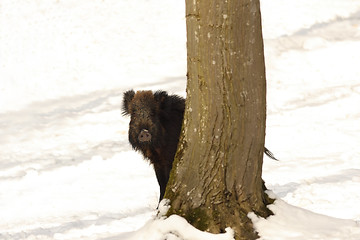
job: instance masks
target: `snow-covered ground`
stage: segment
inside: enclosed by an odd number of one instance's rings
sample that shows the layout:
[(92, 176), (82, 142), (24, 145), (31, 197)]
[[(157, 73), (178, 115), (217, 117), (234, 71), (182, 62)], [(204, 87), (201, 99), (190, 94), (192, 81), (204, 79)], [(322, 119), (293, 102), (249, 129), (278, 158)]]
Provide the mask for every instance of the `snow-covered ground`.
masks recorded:
[[(46, 1), (0, 0), (0, 239), (97, 239), (101, 240), (146, 239), (186, 239), (231, 239), (231, 231), (221, 236), (203, 236), (177, 218), (153, 220), (156, 214), (158, 187), (152, 168), (139, 154), (132, 151), (127, 139), (128, 118), (121, 115), (122, 92), (129, 89), (162, 89), (184, 96), (186, 84), (186, 61), (184, 1), (170, 0), (105, 0), (101, 1), (69, 0)], [(262, 239), (273, 240), (333, 239), (360, 240), (360, 234), (360, 0), (261, 0), (268, 86), (268, 115), (266, 144), (281, 161), (277, 162), (265, 158), (263, 175), (267, 185), (278, 200), (270, 207), (276, 215), (264, 220), (250, 214)]]

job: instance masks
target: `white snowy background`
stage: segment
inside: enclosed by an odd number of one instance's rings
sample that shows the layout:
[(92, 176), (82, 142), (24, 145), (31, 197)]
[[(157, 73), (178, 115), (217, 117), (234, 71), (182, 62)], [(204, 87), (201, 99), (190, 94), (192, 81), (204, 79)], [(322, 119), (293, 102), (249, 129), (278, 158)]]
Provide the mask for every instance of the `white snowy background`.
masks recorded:
[[(231, 229), (226, 234), (215, 236), (195, 231), (179, 218), (155, 219), (159, 190), (153, 170), (140, 154), (133, 152), (127, 140), (128, 118), (121, 115), (122, 93), (129, 89), (162, 89), (185, 97), (186, 77), (186, 38), (184, 1), (174, 0), (33, 0), (0, 0), (0, 239), (85, 239), (109, 240), (140, 239), (231, 239)], [(360, 240), (360, 0), (261, 0), (268, 89), (268, 111), (266, 145), (281, 161), (277, 162), (265, 157), (263, 175), (267, 186), (278, 200), (270, 207), (276, 215), (265, 220), (249, 214), (263, 240), (335, 239)]]

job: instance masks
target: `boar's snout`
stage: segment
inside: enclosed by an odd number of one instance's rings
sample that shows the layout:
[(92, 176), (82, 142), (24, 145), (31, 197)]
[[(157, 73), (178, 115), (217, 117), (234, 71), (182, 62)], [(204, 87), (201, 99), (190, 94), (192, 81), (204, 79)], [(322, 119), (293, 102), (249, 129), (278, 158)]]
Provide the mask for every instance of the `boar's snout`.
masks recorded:
[(138, 140), (141, 142), (149, 142), (151, 141), (151, 137), (152, 137), (148, 130), (146, 129), (142, 129), (138, 136)]

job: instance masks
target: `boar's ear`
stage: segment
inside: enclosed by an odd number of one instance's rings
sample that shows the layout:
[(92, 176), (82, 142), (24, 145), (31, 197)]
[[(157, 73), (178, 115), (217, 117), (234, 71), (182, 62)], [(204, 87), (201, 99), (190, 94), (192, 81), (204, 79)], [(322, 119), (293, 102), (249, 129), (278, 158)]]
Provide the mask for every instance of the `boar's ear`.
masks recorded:
[(123, 95), (123, 99), (122, 112), (123, 115), (128, 115), (129, 113), (129, 104), (132, 100), (135, 94), (136, 93), (132, 90), (128, 90), (130, 91), (126, 91)]
[(163, 113), (168, 113), (171, 111), (178, 111), (182, 113), (184, 112), (185, 106), (185, 99), (179, 96), (175, 95), (169, 95), (164, 91), (157, 91), (154, 95), (155, 100), (159, 102), (160, 106), (160, 109), (163, 110)]
[(154, 98), (158, 103), (160, 107), (160, 109), (164, 110), (169, 107), (168, 104), (168, 96), (167, 92), (163, 91), (159, 91), (161, 90), (157, 91), (156, 91), (154, 95)]
[(183, 113), (185, 109), (185, 99), (179, 96), (175, 95), (171, 95), (170, 97), (169, 95), (169, 99), (170, 101), (168, 102), (171, 102), (171, 107), (172, 109)]

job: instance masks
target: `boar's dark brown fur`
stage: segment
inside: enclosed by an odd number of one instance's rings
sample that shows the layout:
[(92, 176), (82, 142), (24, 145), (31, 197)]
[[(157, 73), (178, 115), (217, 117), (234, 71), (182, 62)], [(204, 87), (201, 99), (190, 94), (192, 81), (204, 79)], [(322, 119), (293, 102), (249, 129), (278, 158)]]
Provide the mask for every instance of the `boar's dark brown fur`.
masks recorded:
[(177, 147), (182, 124), (185, 106), (185, 100), (177, 95), (169, 95), (164, 91), (158, 91), (154, 93), (151, 91), (136, 91), (131, 90), (124, 93), (123, 98), (123, 114), (131, 117), (128, 134), (129, 140), (134, 150), (141, 151), (145, 158), (148, 158), (153, 165), (160, 188), (160, 200), (163, 198)]

